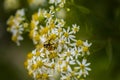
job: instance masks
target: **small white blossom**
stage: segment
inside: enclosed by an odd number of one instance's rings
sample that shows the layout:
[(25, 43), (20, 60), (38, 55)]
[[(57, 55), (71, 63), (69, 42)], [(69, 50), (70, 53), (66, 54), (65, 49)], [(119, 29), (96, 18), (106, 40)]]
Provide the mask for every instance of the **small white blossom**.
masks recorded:
[(90, 64), (89, 62), (88, 64), (86, 59), (83, 59), (82, 62), (81, 62), (77, 60), (77, 65), (78, 63), (79, 67), (75, 67), (75, 69), (79, 69), (79, 72), (77, 73), (80, 77), (81, 76), (83, 75), (85, 78), (87, 74), (88, 76), (88, 71), (92, 70), (88, 67)]
[(79, 31), (80, 26), (77, 26), (75, 23), (74, 25), (73, 23), (72, 28), (73, 33), (75, 33)]
[(65, 39), (69, 44), (71, 40), (74, 41), (76, 40), (74, 39), (75, 37), (70, 30), (70, 27), (68, 27), (67, 30), (63, 29), (64, 34), (63, 34)]

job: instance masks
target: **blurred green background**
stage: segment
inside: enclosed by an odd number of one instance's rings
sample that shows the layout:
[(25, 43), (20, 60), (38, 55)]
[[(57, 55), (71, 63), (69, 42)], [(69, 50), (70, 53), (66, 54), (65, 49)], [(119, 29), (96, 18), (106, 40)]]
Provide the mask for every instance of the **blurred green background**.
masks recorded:
[[(93, 43), (92, 44), (90, 51), (91, 51), (91, 55), (89, 57), (89, 62), (91, 62), (91, 66), (92, 70), (86, 80), (120, 80), (120, 0), (67, 0), (66, 8), (67, 6), (71, 9), (69, 13), (68, 11), (65, 20), (66, 20), (68, 25), (74, 24), (75, 23), (79, 25), (80, 25), (80, 30), (76, 35), (78, 39), (86, 40), (86, 39)], [(3, 4), (4, 4), (4, 0), (0, 0), (0, 80), (33, 80), (32, 78), (28, 76), (27, 71), (25, 69), (23, 64), (26, 58), (27, 53), (33, 50), (34, 48), (32, 42), (28, 37), (26, 33), (24, 36), (24, 41), (21, 42), (21, 46), (18, 47), (16, 44), (11, 41), (11, 34), (6, 31), (7, 26), (6, 22), (10, 15), (14, 15), (17, 9), (9, 11), (5, 10)], [(20, 4), (19, 8), (26, 7), (30, 13), (33, 13), (33, 11), (37, 10), (38, 7), (33, 9), (30, 8), (27, 3), (26, 0), (19, 0)], [(47, 8), (46, 4), (44, 7)]]

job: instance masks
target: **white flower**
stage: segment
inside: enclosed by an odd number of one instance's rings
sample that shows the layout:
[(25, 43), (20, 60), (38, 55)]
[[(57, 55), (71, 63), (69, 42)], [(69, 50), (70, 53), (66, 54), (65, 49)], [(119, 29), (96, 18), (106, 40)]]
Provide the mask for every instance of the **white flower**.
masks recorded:
[(73, 60), (73, 55), (72, 57), (71, 50), (69, 49), (67, 49), (66, 53), (65, 51), (66, 60), (67, 62), (71, 60)]
[(68, 48), (66, 41), (64, 38), (65, 37), (61, 37), (58, 42), (58, 49), (57, 47), (58, 52), (61, 52), (63, 50), (67, 50)]
[(64, 34), (63, 35), (66, 41), (69, 43), (72, 41), (70, 40), (75, 41), (74, 37), (75, 39), (75, 37), (70, 30), (70, 27), (68, 27), (67, 30), (63, 29)]
[(75, 69), (79, 69), (79, 72), (76, 73), (80, 76), (82, 76), (82, 74), (85, 78), (87, 74), (88, 76), (88, 71), (92, 71), (91, 70), (88, 66), (91, 64), (86, 62), (88, 61), (85, 59), (83, 59), (82, 62), (81, 62), (77, 60), (77, 65), (78, 63), (79, 67), (75, 67)]
[(61, 69), (61, 73), (71, 72), (72, 70), (68, 62), (67, 61), (63, 61), (61, 65), (60, 64)]
[(80, 55), (81, 57), (81, 52), (82, 52), (81, 48), (77, 47), (74, 47), (71, 51), (73, 56), (74, 56), (76, 60), (77, 60)]
[(74, 25), (73, 23), (72, 28), (73, 33), (75, 33), (79, 31), (80, 26), (77, 26), (75, 23)]
[(93, 43), (88, 43), (87, 39), (84, 43), (83, 41), (82, 52), (82, 56), (86, 55), (84, 54), (87, 53), (85, 54), (90, 55), (89, 48), (92, 44)]

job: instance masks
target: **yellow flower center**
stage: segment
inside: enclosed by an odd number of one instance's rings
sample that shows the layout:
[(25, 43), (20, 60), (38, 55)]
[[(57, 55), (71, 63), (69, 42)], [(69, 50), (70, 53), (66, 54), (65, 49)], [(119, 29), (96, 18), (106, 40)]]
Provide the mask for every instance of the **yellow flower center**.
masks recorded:
[(27, 58), (30, 59), (34, 56), (33, 55), (32, 53), (28, 53)]
[(88, 47), (83, 47), (83, 51), (86, 52), (88, 51)]
[(74, 28), (73, 29), (74, 32), (78, 32), (80, 30), (76, 27)]
[(12, 36), (12, 40), (16, 42), (17, 40), (17, 36)]
[(44, 73), (43, 72), (42, 78), (44, 79), (48, 79), (48, 74)]
[(38, 56), (40, 56), (40, 52), (38, 50), (35, 55)]
[(36, 34), (34, 38), (36, 41), (39, 41), (40, 37), (39, 39), (40, 35), (38, 34)]
[(56, 34), (52, 34), (49, 36), (49, 40), (53, 40), (56, 39), (57, 35), (56, 37)]
[(54, 22), (53, 24), (52, 22), (50, 25), (50, 28), (54, 28), (55, 26)]
[(33, 64), (32, 67), (33, 70), (35, 70), (39, 67), (38, 66), (37, 64)]
[(63, 71), (67, 71), (67, 65), (63, 67)]
[(81, 69), (84, 69), (85, 67), (82, 63), (80, 66)]
[(66, 53), (68, 57), (72, 55), (70, 54), (72, 53), (68, 52)]
[(36, 21), (39, 19), (38, 14), (36, 13), (32, 15), (32, 19)]
[(46, 27), (40, 30), (41, 35), (46, 34), (47, 34), (47, 33), (49, 29), (50, 28)]
[(57, 57), (57, 53), (53, 52), (49, 55), (50, 59)]
[(76, 46), (81, 46), (83, 43), (83, 41), (81, 40), (77, 40), (76, 42)]
[(36, 77), (38, 79), (39, 79), (43, 76), (41, 74), (37, 74)]
[(32, 70), (29, 70), (28, 74), (31, 76), (32, 76), (33, 72)]
[(70, 36), (69, 35), (68, 32), (65, 32), (64, 35), (66, 37)]
[(29, 34), (29, 35), (32, 40), (34, 31), (35, 30), (31, 30)]
[(34, 29), (36, 26), (35, 22), (32, 20), (30, 24), (31, 29)]
[(41, 60), (37, 62), (38, 67), (40, 67), (40, 68), (44, 65), (42, 61)]

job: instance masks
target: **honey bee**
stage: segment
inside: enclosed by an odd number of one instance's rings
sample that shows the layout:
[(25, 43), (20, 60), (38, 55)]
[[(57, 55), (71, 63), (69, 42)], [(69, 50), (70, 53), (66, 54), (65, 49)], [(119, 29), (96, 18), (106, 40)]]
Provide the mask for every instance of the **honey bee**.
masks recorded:
[(52, 51), (56, 49), (54, 48), (56, 48), (54, 43), (51, 43), (51, 40), (47, 40), (49, 41), (45, 41), (43, 47), (44, 45), (44, 48), (48, 49), (46, 50)]

